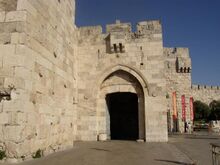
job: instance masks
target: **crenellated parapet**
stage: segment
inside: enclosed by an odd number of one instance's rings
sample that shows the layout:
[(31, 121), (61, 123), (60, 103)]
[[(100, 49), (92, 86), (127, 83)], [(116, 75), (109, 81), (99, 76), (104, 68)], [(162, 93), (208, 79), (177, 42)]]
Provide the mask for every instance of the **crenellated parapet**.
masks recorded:
[(220, 100), (220, 86), (215, 86), (199, 85), (192, 85), (191, 90), (191, 95), (193, 96), (194, 100), (198, 100), (203, 102), (207, 104), (211, 103), (214, 100)]
[(162, 32), (162, 26), (160, 21), (156, 20), (151, 20), (153, 21), (147, 21), (139, 22), (137, 25), (137, 33), (140, 35), (158, 34), (161, 34)]
[(166, 58), (168, 67), (172, 66), (174, 68), (175, 65), (175, 71), (178, 73), (191, 73), (192, 67), (191, 63), (191, 59), (189, 55), (189, 49), (187, 48), (164, 48), (164, 54)]
[(132, 28), (132, 27), (131, 23), (121, 23), (121, 22), (117, 20), (116, 23), (106, 25), (106, 33), (104, 34), (101, 32), (103, 31), (101, 26), (80, 27), (78, 31), (79, 31), (79, 44), (86, 44), (84, 43), (96, 44), (105, 41), (107, 45), (107, 52), (110, 53), (122, 53), (126, 51), (125, 44), (126, 43), (136, 42), (157, 41), (161, 41), (162, 43), (162, 26), (160, 22), (161, 21), (156, 20), (152, 21), (145, 21), (137, 23), (136, 30), (135, 32)]
[(194, 90), (213, 90), (214, 91), (219, 90), (220, 92), (220, 86), (214, 86), (200, 85), (192, 85), (191, 89)]
[(104, 36), (103, 31), (101, 26), (87, 26), (89, 27), (84, 27), (78, 28), (78, 43), (81, 44), (96, 44), (103, 41)]
[(118, 20), (115, 22), (117, 23), (111, 24), (106, 25), (106, 33), (113, 33), (111, 34), (116, 33), (124, 33), (124, 34), (128, 33), (132, 33), (132, 27), (131, 23), (122, 23)]

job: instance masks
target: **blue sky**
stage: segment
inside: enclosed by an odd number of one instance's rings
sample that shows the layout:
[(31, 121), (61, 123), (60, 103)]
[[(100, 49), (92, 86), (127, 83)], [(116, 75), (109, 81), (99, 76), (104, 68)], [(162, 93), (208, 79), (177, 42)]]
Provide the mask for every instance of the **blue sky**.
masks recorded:
[(192, 74), (193, 84), (216, 85), (220, 85), (220, 0), (77, 0), (76, 21), (77, 26), (83, 26), (102, 25), (104, 28), (106, 24), (114, 23), (117, 18), (123, 22), (130, 22), (134, 25), (140, 21), (158, 19), (162, 20), (164, 40), (164, 47), (187, 47), (190, 49), (190, 53), (192, 60), (193, 69)]

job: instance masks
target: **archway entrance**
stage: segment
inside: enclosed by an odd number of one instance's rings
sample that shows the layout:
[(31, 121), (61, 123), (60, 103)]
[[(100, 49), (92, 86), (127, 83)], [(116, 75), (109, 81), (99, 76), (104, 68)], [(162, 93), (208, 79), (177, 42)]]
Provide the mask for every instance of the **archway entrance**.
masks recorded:
[(121, 69), (114, 71), (105, 78), (101, 85), (97, 100), (97, 136), (105, 134), (107, 137), (107, 139), (124, 140), (145, 140), (145, 100), (144, 89), (140, 83), (140, 81), (135, 77), (135, 73), (131, 74), (130, 71), (125, 71)]
[(139, 116), (138, 109), (138, 98), (137, 94), (126, 92), (117, 92), (119, 93), (114, 93), (106, 95), (106, 100), (108, 108), (110, 120), (110, 138), (113, 140), (135, 140), (139, 139), (139, 127), (138, 114)]

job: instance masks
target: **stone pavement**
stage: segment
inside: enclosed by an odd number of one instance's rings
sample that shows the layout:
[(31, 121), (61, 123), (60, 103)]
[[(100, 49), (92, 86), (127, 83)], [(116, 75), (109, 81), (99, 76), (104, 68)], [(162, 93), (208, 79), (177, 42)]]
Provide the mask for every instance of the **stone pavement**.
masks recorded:
[(172, 135), (169, 139), (169, 143), (139, 143), (132, 141), (119, 141), (97, 142), (77, 142), (74, 148), (70, 150), (53, 154), (43, 158), (25, 162), (18, 165), (188, 165), (192, 164), (196, 161), (196, 165), (211, 165), (211, 150), (210, 143), (216, 143), (220, 142), (220, 136), (216, 136), (205, 134), (195, 134), (193, 135)]
[(174, 164), (187, 165), (191, 163), (190, 159), (173, 145), (168, 143), (140, 143), (129, 141), (112, 141), (108, 142), (90, 142), (76, 143), (75, 148), (64, 152), (56, 153), (44, 158), (32, 161), (25, 162), (20, 165), (170, 165)]
[(169, 137), (169, 143), (175, 145), (181, 152), (185, 153), (188, 157), (199, 165), (212, 165), (211, 150), (210, 142), (211, 143), (220, 143), (220, 136), (218, 135), (211, 135), (207, 133), (203, 132), (197, 132), (199, 133), (194, 133), (194, 135), (181, 135), (183, 136), (178, 135), (174, 135)]

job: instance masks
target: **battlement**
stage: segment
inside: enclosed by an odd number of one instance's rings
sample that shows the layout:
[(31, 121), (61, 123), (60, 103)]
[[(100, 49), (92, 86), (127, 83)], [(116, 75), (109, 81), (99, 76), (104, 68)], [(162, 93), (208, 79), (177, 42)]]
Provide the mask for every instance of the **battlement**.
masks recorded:
[(193, 90), (219, 90), (220, 92), (220, 86), (214, 86), (200, 85), (192, 85), (191, 88)]
[[(141, 36), (147, 34), (155, 34), (162, 33), (162, 28), (161, 24), (159, 20), (148, 21), (144, 21), (137, 23), (137, 27), (135, 32), (131, 32), (133, 31), (131, 23), (122, 23), (118, 20), (113, 24), (107, 24), (106, 27), (106, 32), (107, 34), (112, 33), (128, 33), (133, 34), (136, 36)], [(85, 35), (93, 35), (102, 34), (103, 31), (101, 26), (99, 25), (95, 26), (93, 26), (79, 27), (80, 34), (81, 33)]]
[(191, 93), (194, 99), (195, 100), (199, 100), (203, 102), (208, 104), (212, 102), (214, 100), (220, 100), (220, 86), (215, 86), (199, 85), (192, 85), (191, 88)]
[(189, 49), (187, 48), (179, 47), (176, 47), (172, 48), (164, 48), (164, 55), (165, 55), (169, 58), (183, 57), (187, 58), (191, 57), (189, 55)]
[[(105, 40), (109, 43), (113, 43), (107, 47), (111, 47), (115, 45), (113, 44), (116, 44), (115, 49), (117, 49), (116, 47), (117, 45), (121, 45), (125, 42), (130, 42), (135, 41), (139, 39), (145, 39), (147, 41), (162, 41), (162, 28), (161, 24), (159, 20), (147, 21), (145, 21), (137, 23), (137, 27), (135, 32), (134, 33), (132, 27), (131, 23), (122, 23), (118, 20), (113, 24), (107, 24), (106, 27), (106, 33), (103, 33), (102, 27), (99, 24), (98, 26), (80, 27), (78, 28), (79, 36), (79, 43), (86, 43), (90, 42), (90, 44), (99, 42), (97, 43), (103, 42), (100, 40)], [(121, 48), (123, 47), (122, 45)]]
[(141, 35), (144, 34), (158, 33), (162, 33), (162, 26), (160, 21), (158, 20), (154, 20), (150, 21), (143, 21), (138, 23), (137, 26), (137, 33)]
[(166, 57), (168, 62), (173, 62), (173, 65), (175, 65), (176, 71), (178, 73), (191, 73), (192, 68), (191, 65), (191, 60), (189, 54), (189, 49), (187, 48), (164, 48), (164, 54)]
[(119, 32), (126, 33), (130, 33), (132, 32), (132, 28), (131, 23), (121, 23), (118, 19), (115, 24), (110, 24), (106, 25), (106, 32), (109, 33), (121, 33)]
[[(162, 26), (160, 21), (158, 20), (154, 20), (150, 21), (144, 21), (137, 23), (136, 27), (136, 31), (134, 33), (136, 36), (140, 36), (148, 34), (155, 34), (162, 33)], [(121, 33), (119, 32), (126, 33), (132, 33), (132, 31), (134, 31), (134, 29), (132, 29), (132, 27), (131, 23), (121, 23), (118, 19), (115, 24), (112, 24), (106, 25), (106, 32), (109, 33), (116, 33), (114, 32)]]
[(85, 27), (80, 27), (79, 30), (79, 34), (82, 36), (92, 36), (101, 35), (102, 33), (102, 27), (100, 26), (89, 26)]

